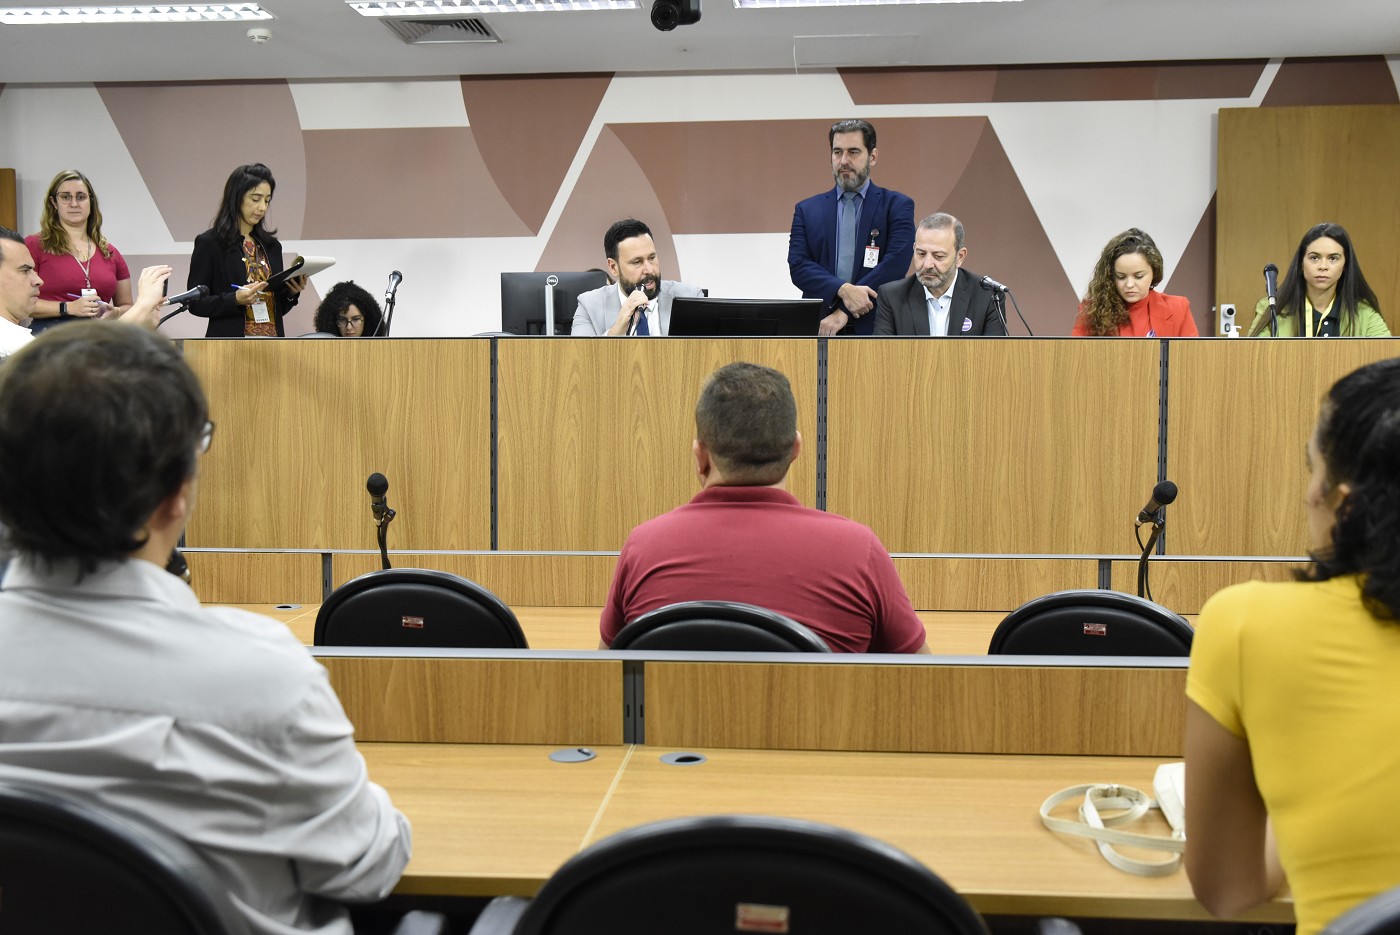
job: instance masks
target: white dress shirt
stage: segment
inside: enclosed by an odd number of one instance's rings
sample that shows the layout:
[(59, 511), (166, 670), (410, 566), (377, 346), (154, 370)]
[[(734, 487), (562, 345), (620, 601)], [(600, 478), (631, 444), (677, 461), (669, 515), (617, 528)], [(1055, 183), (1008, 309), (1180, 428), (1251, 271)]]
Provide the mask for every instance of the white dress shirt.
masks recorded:
[(21, 556), (13, 560), (0, 588), (0, 779), (40, 783), (152, 821), (190, 841), (228, 882), (229, 892), (257, 935), (351, 935), (348, 915), (334, 900), (377, 900), (392, 890), (409, 858), (411, 831), (382, 788), (369, 782), (348, 721), (323, 669), (279, 621), (231, 608), (203, 609), (187, 585), (147, 560), (109, 562), (79, 580), (75, 564), (58, 563), (50, 570)]
[(924, 290), (929, 311), (929, 336), (945, 336), (949, 334), (948, 325), (952, 298), (958, 275), (954, 274), (945, 292), (939, 298), (934, 298), (925, 286)]
[[(657, 336), (662, 335), (661, 324), (656, 300), (651, 300), (643, 309), (647, 322), (649, 336)], [(623, 292), (620, 282), (617, 286), (621, 304), (625, 305), (631, 293)], [(627, 332), (628, 336), (635, 334), (635, 321), (633, 325)]]
[(0, 360), (18, 350), (34, 339), (29, 329), (16, 324), (0, 315)]

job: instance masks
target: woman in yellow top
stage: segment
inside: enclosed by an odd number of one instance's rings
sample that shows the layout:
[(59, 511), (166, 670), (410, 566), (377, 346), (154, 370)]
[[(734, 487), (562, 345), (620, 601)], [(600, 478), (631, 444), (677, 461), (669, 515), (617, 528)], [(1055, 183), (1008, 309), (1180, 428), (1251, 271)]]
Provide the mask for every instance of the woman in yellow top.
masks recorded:
[(1328, 393), (1306, 452), (1311, 475), (1304, 496), (1312, 565), (1292, 583), (1251, 582), (1226, 589), (1210, 599), (1199, 617), (1187, 679), (1186, 762), (1187, 871), (1197, 899), (1216, 916), (1235, 916), (1279, 892), (1285, 875), (1294, 900), (1298, 935), (1314, 935), (1341, 914), (1400, 881), (1400, 749), (1400, 522), (1400, 357), (1366, 366), (1340, 379)]
[[(1276, 305), (1278, 316), (1278, 337), (1308, 336), (1387, 337), (1392, 334), (1380, 313), (1378, 300), (1363, 276), (1348, 233), (1337, 223), (1323, 222), (1309, 229), (1304, 235), (1278, 290)], [(1249, 336), (1271, 336), (1268, 300), (1266, 296), (1257, 303)]]

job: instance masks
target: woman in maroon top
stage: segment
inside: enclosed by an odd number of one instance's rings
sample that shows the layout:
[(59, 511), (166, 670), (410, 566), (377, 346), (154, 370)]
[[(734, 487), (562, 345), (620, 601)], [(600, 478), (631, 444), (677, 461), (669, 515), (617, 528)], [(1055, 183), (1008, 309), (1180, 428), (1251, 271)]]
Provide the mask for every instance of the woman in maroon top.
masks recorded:
[(130, 275), (125, 259), (102, 235), (102, 217), (96, 194), (89, 180), (78, 170), (67, 169), (59, 172), (48, 187), (39, 233), (29, 235), (25, 240), (35, 263), (36, 272), (45, 281), (33, 317), (31, 331), (36, 334), (67, 320), (120, 314), (133, 304)]
[(1072, 334), (1078, 336), (1124, 336), (1169, 337), (1198, 336), (1187, 298), (1153, 291), (1163, 278), (1163, 258), (1152, 237), (1135, 227), (1115, 236), (1105, 247), (1098, 261), (1086, 295), (1081, 303)]

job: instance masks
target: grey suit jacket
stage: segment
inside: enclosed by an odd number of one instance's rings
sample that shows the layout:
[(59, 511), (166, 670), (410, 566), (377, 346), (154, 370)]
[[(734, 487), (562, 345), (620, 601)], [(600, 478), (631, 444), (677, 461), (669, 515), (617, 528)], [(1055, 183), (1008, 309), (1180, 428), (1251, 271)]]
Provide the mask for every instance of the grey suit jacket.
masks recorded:
[[(911, 276), (882, 286), (877, 292), (875, 335), (929, 335), (929, 322), (926, 295), (916, 276)], [(959, 268), (953, 294), (948, 323), (948, 336), (1005, 336), (1006, 330), (994, 305), (992, 293), (979, 284), (980, 276)], [(962, 328), (966, 321), (968, 325), (967, 331)]]
[[(606, 335), (609, 328), (615, 323), (621, 308), (621, 297), (616, 283), (580, 294), (571, 329), (571, 335)], [(669, 334), (671, 301), (675, 296), (690, 297), (699, 297), (703, 294), (699, 288), (676, 281), (662, 280), (658, 301), (658, 314), (662, 336)]]

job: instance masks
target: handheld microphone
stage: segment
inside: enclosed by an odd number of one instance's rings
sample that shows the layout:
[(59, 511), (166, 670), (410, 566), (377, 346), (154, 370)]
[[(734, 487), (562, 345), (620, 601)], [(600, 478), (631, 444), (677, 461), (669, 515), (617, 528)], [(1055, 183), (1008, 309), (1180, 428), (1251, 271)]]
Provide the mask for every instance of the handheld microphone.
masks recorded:
[(1146, 523), (1156, 523), (1157, 513), (1164, 507), (1174, 502), (1178, 495), (1178, 486), (1169, 480), (1158, 483), (1153, 489), (1151, 497), (1138, 516), (1135, 525), (1140, 526)]
[(1006, 293), (1010, 291), (1006, 285), (1000, 283), (988, 276), (984, 276), (979, 280), (980, 286), (996, 292)]
[(392, 303), (394, 300), (398, 286), (402, 280), (402, 276), (401, 271), (393, 270), (389, 278), (389, 283), (385, 295), (385, 301), (386, 305)]
[(387, 478), (381, 473), (375, 472), (370, 475), (367, 480), (366, 488), (371, 497), (372, 511), (377, 524), (383, 523), (385, 515), (388, 511), (386, 497), (388, 486)]
[(1267, 296), (1270, 306), (1276, 305), (1277, 281), (1278, 269), (1275, 264), (1270, 263), (1265, 266), (1263, 271), (1265, 279)]
[(178, 305), (186, 303), (193, 299), (203, 297), (210, 294), (209, 286), (201, 284), (175, 296), (168, 297), (166, 302), (170, 305)]

